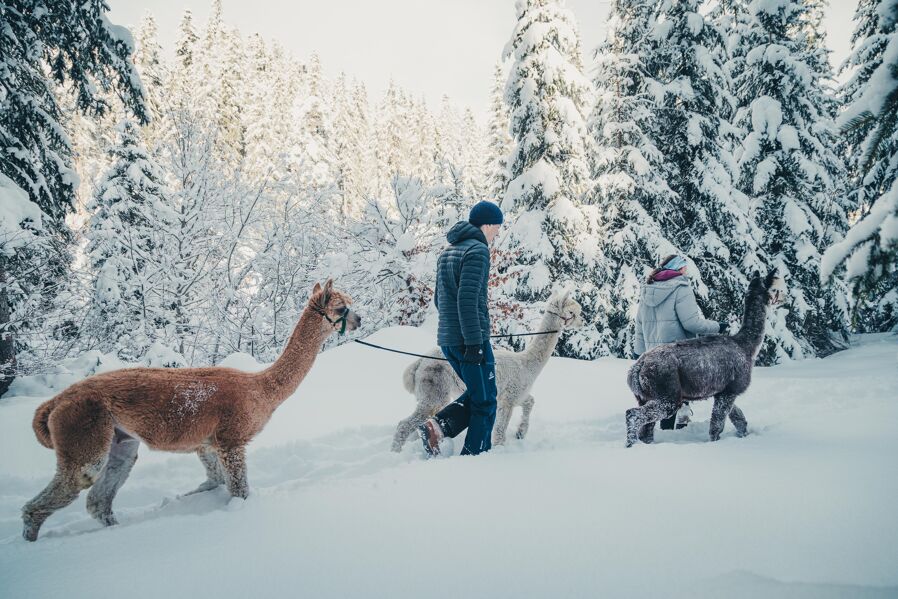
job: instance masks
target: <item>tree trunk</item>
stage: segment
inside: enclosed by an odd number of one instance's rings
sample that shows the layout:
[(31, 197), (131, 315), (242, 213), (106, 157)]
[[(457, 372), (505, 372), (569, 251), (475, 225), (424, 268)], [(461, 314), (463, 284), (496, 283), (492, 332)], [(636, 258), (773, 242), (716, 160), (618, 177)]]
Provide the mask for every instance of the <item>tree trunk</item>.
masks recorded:
[(0, 258), (0, 397), (6, 392), (13, 381), (16, 362), (14, 338), (12, 332), (6, 330), (10, 320), (11, 310), (7, 289), (6, 259)]

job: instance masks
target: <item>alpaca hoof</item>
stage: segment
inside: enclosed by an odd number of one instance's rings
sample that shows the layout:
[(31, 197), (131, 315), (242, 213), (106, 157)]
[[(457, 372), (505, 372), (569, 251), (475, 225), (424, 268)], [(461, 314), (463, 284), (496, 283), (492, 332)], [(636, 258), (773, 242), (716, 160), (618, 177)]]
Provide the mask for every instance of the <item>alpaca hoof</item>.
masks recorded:
[(41, 524), (35, 522), (30, 516), (24, 515), (23, 520), (24, 524), (22, 536), (26, 541), (33, 542), (37, 540)]
[(636, 440), (628, 437), (626, 441), (626, 447), (629, 448), (633, 446), (635, 444)]
[(745, 437), (749, 434), (747, 430), (737, 430), (736, 432), (736, 436), (740, 438), (744, 438)]
[(106, 527), (119, 525), (119, 523), (117, 519), (113, 513), (108, 513), (97, 517), (97, 520)]
[(522, 440), (525, 438), (526, 432), (522, 431), (518, 431), (515, 436), (517, 440)]
[(710, 442), (715, 442), (719, 440), (720, 438), (720, 433), (711, 433), (709, 437)]

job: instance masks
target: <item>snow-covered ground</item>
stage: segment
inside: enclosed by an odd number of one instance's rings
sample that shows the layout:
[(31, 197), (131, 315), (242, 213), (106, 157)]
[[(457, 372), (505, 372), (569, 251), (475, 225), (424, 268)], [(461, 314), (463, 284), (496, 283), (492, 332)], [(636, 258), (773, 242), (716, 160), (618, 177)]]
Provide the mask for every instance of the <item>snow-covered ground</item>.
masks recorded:
[[(738, 440), (729, 422), (720, 443), (706, 443), (710, 402), (696, 404), (694, 421), (685, 431), (657, 431), (655, 444), (624, 449), (623, 411), (634, 403), (624, 383), (629, 361), (605, 358), (592, 363), (553, 358), (535, 386), (536, 403), (529, 437), (481, 456), (425, 460), (416, 441), (397, 455), (388, 451), (395, 423), (411, 411), (413, 400), (401, 387), (401, 371), (412, 359), (351, 344), (324, 353), (296, 394), (278, 409), (266, 430), (252, 443), (249, 457), (250, 499), (230, 501), (223, 490), (177, 499), (205, 477), (196, 457), (152, 452), (145, 449), (115, 504), (122, 525), (104, 530), (86, 515), (83, 497), (47, 521), (36, 544), (21, 540), (19, 508), (48, 482), (55, 456), (36, 442), (29, 421), (42, 397), (11, 397), (0, 402), (0, 597), (85, 597), (603, 597), (630, 596), (735, 597), (898, 597), (898, 343), (895, 336), (861, 336), (852, 348), (833, 357), (756, 370), (754, 384), (739, 402), (749, 420), (750, 436)], [(375, 334), (371, 341), (418, 351), (430, 348), (430, 332), (398, 327)], [(232, 356), (232, 365), (248, 366), (247, 360)]]

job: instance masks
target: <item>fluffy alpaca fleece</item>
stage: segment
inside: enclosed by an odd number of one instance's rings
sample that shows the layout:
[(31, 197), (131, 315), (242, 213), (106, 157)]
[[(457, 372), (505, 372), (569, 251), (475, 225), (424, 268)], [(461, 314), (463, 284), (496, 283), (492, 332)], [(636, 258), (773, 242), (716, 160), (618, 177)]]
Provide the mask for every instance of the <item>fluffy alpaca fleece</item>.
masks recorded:
[(635, 396), (639, 406), (626, 411), (627, 447), (632, 446), (638, 439), (649, 444), (652, 440), (656, 421), (675, 413), (684, 401), (693, 401), (714, 397), (710, 427), (710, 440), (715, 441), (719, 439), (728, 415), (740, 437), (747, 433), (747, 422), (740, 408), (735, 405), (735, 399), (749, 387), (754, 362), (764, 337), (767, 306), (779, 303), (785, 295), (782, 281), (772, 271), (762, 280), (760, 274), (756, 272), (747, 290), (742, 327), (736, 335), (716, 335), (661, 345), (643, 354), (628, 372), (628, 385)]
[[(583, 326), (581, 307), (570, 295), (570, 291), (555, 293), (548, 301), (539, 331), (554, 330), (559, 332), (531, 337), (524, 352), (514, 352), (498, 349), (494, 350), (496, 377), (498, 390), (496, 422), (493, 433), (493, 444), (503, 444), (514, 407), (521, 406), (523, 415), (515, 437), (522, 440), (529, 429), (529, 419), (535, 401), (530, 391), (535, 380), (550, 358), (563, 329)], [(398, 424), (392, 446), (392, 451), (399, 452), (406, 441), (421, 424), (463, 393), (465, 386), (446, 361), (419, 359), (408, 367), (403, 374), (403, 382), (406, 389), (415, 395), (417, 404), (413, 413)], [(440, 350), (435, 350), (428, 355), (442, 357)]]
[(57, 472), (47, 487), (23, 507), (24, 539), (35, 541), (42, 523), (54, 512), (71, 503), (83, 489), (91, 488), (87, 501), (88, 513), (107, 526), (116, 523), (111, 503), (136, 461), (139, 440), (154, 449), (178, 452), (196, 452), (205, 467), (208, 479), (193, 492), (201, 492), (226, 483), (231, 496), (245, 498), (248, 494), (244, 447), (261, 431), (278, 405), (293, 393), (310, 370), (324, 341), (339, 326), (332, 322), (345, 317), (349, 331), (360, 326), (360, 317), (350, 310), (351, 298), (333, 288), (330, 280), (322, 287), (318, 283), (280, 358), (266, 370), (254, 374), (222, 367), (171, 369), (157, 368), (126, 369), (92, 376), (69, 387), (37, 408), (32, 425), (39, 442), (57, 453)]

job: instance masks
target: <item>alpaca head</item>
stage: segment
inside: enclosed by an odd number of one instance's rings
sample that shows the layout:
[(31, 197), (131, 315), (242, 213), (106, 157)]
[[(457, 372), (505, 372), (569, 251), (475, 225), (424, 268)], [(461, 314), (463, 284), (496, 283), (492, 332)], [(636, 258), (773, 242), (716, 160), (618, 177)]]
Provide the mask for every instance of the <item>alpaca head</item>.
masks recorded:
[(759, 271), (755, 271), (749, 286), (749, 294), (759, 298), (766, 296), (766, 304), (771, 306), (780, 304), (786, 299), (786, 287), (783, 279), (777, 275), (776, 270), (771, 270), (763, 279)]
[(342, 329), (345, 321), (345, 330), (351, 331), (357, 329), (361, 323), (361, 317), (349, 307), (353, 302), (349, 295), (333, 288), (333, 279), (328, 279), (323, 287), (317, 282), (310, 297), (309, 303), (333, 325), (334, 330)]
[(574, 298), (570, 290), (554, 292), (547, 302), (546, 311), (560, 318), (564, 329), (570, 329), (584, 326), (584, 322), (582, 318), (582, 307)]

